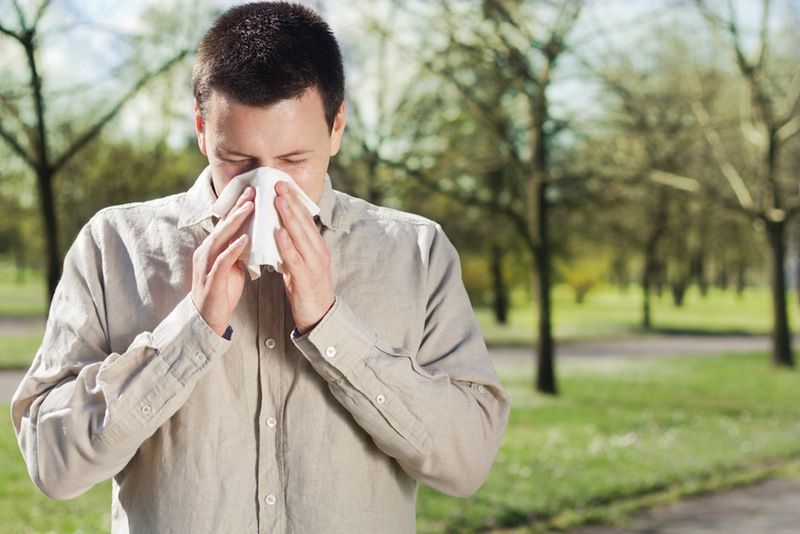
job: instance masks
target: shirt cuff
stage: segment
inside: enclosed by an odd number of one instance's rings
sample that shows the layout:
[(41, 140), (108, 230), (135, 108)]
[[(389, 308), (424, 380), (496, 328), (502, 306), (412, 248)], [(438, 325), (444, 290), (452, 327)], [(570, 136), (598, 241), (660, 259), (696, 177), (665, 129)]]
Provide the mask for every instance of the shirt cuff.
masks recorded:
[(202, 371), (213, 358), (225, 352), (232, 342), (220, 336), (208, 325), (193, 303), (190, 294), (186, 296), (160, 324), (152, 332), (152, 345), (158, 352), (161, 358), (170, 366), (169, 370), (181, 383), (185, 384), (195, 375)]
[(332, 306), (315, 327), (301, 336), (295, 327), (291, 334), (291, 338), (296, 347), (301, 351), (312, 366), (326, 381), (333, 381), (362, 372), (366, 367), (364, 362), (376, 343), (376, 335), (368, 325), (364, 323), (342, 299), (337, 295)]

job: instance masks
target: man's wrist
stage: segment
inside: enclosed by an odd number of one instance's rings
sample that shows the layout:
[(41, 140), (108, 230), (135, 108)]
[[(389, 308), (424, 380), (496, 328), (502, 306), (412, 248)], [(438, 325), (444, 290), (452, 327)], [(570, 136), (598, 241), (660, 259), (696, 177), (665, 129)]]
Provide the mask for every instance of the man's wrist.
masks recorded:
[(295, 330), (298, 336), (302, 336), (313, 330), (322, 320), (328, 313), (331, 309), (335, 303), (335, 296), (331, 303), (325, 311), (325, 312), (321, 314), (320, 318), (315, 322), (309, 326), (302, 329), (296, 326)]

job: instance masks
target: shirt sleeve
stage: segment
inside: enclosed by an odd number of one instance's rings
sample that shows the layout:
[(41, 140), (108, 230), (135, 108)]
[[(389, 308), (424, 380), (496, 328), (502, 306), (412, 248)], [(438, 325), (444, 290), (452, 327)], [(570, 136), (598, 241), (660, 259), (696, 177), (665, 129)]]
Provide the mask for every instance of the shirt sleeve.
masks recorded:
[(428, 293), (423, 341), (415, 354), (403, 347), (394, 347), (365, 323), (339, 295), (331, 309), (312, 330), (301, 336), (293, 332), (292, 339), (318, 373), (326, 380), (333, 395), (351, 414), (382, 451), (396, 460), (409, 475), (440, 491), (457, 496), (466, 496), (476, 492), (486, 479), (500, 444), (508, 418), (510, 405), (507, 394), (499, 383), (462, 281), (458, 253), (437, 224), (429, 255), (427, 279)]
[(152, 332), (141, 332), (123, 353), (113, 353), (108, 350), (106, 319), (108, 313), (136, 313), (121, 303), (105, 302), (100, 241), (95, 239), (89, 222), (82, 230), (65, 258), (64, 271), (53, 298), (43, 341), (30, 368), (12, 398), (11, 414), (18, 442), (32, 480), (43, 493), (55, 499), (73, 498), (120, 472), (137, 451), (138, 447), (181, 407), (196, 383), (216, 357), (226, 350), (230, 342), (217, 335), (204, 321), (188, 294)]

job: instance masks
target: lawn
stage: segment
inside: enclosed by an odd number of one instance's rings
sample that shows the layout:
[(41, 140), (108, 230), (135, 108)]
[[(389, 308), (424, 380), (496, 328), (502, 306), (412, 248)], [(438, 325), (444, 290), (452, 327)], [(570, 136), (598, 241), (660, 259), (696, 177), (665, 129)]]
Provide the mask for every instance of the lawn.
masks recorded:
[[(685, 306), (678, 308), (674, 307), (668, 294), (653, 298), (653, 316), (654, 330), (645, 331), (640, 328), (640, 293), (633, 288), (624, 293), (612, 288), (601, 289), (589, 294), (585, 304), (576, 304), (568, 287), (559, 286), (554, 289), (554, 326), (557, 340), (603, 338), (679, 331), (688, 333), (711, 334), (733, 333), (750, 334), (767, 334), (770, 330), (771, 312), (769, 291), (765, 288), (749, 288), (740, 299), (732, 292), (712, 290), (705, 299), (692, 289), (687, 293)], [(531, 346), (535, 340), (536, 320), (533, 304), (524, 302), (524, 298), (519, 292), (514, 298), (507, 325), (497, 325), (489, 308), (479, 306), (475, 311), (488, 344), (492, 346)], [(40, 275), (29, 274), (24, 284), (19, 285), (2, 278), (3, 272), (0, 268), (0, 329), (3, 317), (29, 317), (44, 314), (44, 291)], [(17, 331), (5, 329), (0, 342), (0, 368), (24, 368), (28, 366), (41, 340), (43, 321), (32, 329)], [(790, 313), (795, 331), (800, 325), (800, 310), (792, 293), (789, 300), (791, 306)]]
[[(495, 527), (514, 527), (538, 520), (541, 527), (557, 527), (589, 521), (613, 519), (633, 501), (723, 487), (743, 479), (756, 478), (800, 457), (800, 372), (772, 370), (764, 353), (691, 358), (609, 359), (590, 361), (565, 360), (559, 366), (562, 395), (556, 399), (535, 394), (529, 388), (530, 369), (524, 364), (499, 368), (502, 380), (512, 396), (513, 409), (504, 442), (487, 484), (470, 499), (454, 499), (422, 487), (418, 499), (418, 532), (470, 532)], [(109, 483), (102, 484), (83, 497), (64, 503), (50, 501), (38, 494), (28, 479), (14, 440), (5, 404), (0, 417), (0, 523), (8, 532), (92, 532), (109, 523)]]

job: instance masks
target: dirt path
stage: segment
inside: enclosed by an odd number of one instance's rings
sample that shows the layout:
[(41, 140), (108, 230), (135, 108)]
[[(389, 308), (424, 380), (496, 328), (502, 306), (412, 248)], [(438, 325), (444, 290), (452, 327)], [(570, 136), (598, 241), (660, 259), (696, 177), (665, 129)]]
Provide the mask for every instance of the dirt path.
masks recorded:
[(740, 534), (768, 533), (773, 534), (795, 534), (800, 532), (800, 480), (790, 479), (775, 479), (717, 494), (699, 497), (652, 509), (637, 516), (626, 527), (599, 526), (572, 530), (569, 534), (648, 534), (652, 533), (687, 534), (713, 533)]
[[(557, 344), (556, 350), (557, 358), (589, 358), (610, 357), (633, 358), (696, 355), (714, 355), (722, 353), (740, 353), (769, 351), (770, 341), (767, 336), (749, 336), (735, 335), (715, 336), (693, 335), (654, 335), (628, 338), (584, 341), (567, 341)], [(495, 363), (499, 365), (518, 363), (533, 359), (534, 348), (522, 348), (490, 347), (490, 352)], [(800, 344), (800, 338), (796, 338), (795, 342)]]

